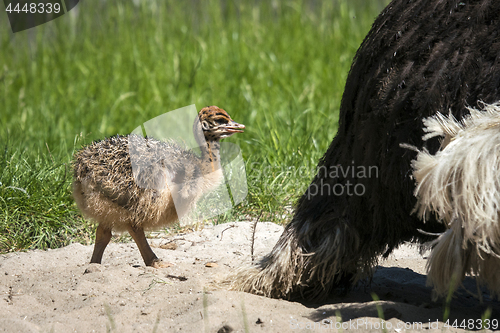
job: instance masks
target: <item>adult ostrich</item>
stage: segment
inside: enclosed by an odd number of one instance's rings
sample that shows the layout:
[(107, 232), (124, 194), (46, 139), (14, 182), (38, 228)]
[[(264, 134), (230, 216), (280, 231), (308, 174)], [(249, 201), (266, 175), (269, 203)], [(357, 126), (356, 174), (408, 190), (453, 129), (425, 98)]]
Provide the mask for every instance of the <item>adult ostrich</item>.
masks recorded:
[[(500, 0), (393, 0), (379, 15), (355, 56), (346, 84), (340, 108), (339, 130), (326, 153), (319, 162), (316, 176), (296, 205), (294, 216), (272, 251), (256, 266), (241, 270), (232, 281), (234, 289), (277, 298), (319, 300), (337, 291), (344, 291), (361, 279), (370, 276), (373, 267), (381, 256), (386, 257), (401, 243), (408, 241), (422, 244), (434, 240), (433, 262), (430, 270), (435, 273), (430, 281), (441, 294), (454, 287), (467, 272), (484, 278), (491, 290), (500, 295), (500, 283), (492, 275), (500, 272), (500, 228), (498, 220), (500, 201), (499, 187), (494, 188), (491, 198), (478, 204), (487, 207), (496, 220), (488, 221), (490, 228), (476, 236), (483, 241), (480, 245), (474, 244), (474, 237), (461, 237), (463, 229), (474, 236), (474, 227), (467, 228), (468, 220), (459, 215), (459, 222), (449, 216), (464, 213), (454, 206), (459, 200), (451, 196), (464, 194), (458, 190), (449, 193), (446, 182), (441, 180), (442, 187), (432, 186), (435, 173), (443, 172), (433, 168), (439, 163), (430, 161), (445, 153), (448, 143), (458, 131), (446, 132), (447, 124), (454, 124), (465, 131), (467, 126), (459, 122), (470, 115), (470, 107), (482, 109), (483, 103), (494, 103), (500, 99)], [(494, 171), (477, 178), (479, 182), (487, 182), (498, 176)], [(500, 169), (500, 151), (493, 149), (496, 154), (490, 166)], [(415, 196), (416, 185), (413, 164), (417, 181), (428, 181)], [(461, 155), (467, 155), (467, 139), (461, 139)], [(449, 205), (433, 205), (433, 195), (442, 196), (441, 202)], [(487, 113), (494, 124), (500, 117), (492, 111)], [(489, 239), (484, 237), (488, 230), (497, 230)], [(487, 260), (488, 264), (471, 263), (470, 260)], [(477, 250), (477, 255), (463, 255), (472, 249)], [(445, 163), (461, 163), (451, 157)], [(475, 191), (474, 186), (460, 190)], [(458, 183), (463, 172), (454, 178)], [(493, 145), (500, 143), (498, 134)], [(457, 119), (445, 117), (449, 113)], [(420, 214), (413, 213), (416, 207)]]

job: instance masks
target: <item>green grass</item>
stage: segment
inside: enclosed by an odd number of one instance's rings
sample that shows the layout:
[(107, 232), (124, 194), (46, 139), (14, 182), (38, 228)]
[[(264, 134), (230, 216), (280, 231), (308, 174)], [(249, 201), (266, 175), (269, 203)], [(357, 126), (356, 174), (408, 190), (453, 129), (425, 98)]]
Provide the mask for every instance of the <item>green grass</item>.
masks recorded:
[(71, 197), (71, 161), (73, 152), (93, 140), (117, 134), (126, 134), (144, 122), (165, 112), (194, 103), (199, 107), (215, 104), (227, 110), (235, 120), (248, 126), (246, 132), (229, 139), (240, 146), (246, 163), (249, 192), (245, 202), (215, 219), (215, 223), (255, 217), (264, 212), (261, 220), (283, 222), (290, 218), (289, 207), (305, 189), (314, 173), (315, 166), (336, 133), (339, 107), (345, 81), (354, 54), (375, 18), (387, 1), (312, 1), (303, 0), (281, 1), (126, 1), (83, 1), (69, 14), (34, 29), (12, 34), (4, 13), (0, 24), (0, 252), (31, 248), (59, 247), (73, 241), (92, 240), (92, 226), (82, 219)]

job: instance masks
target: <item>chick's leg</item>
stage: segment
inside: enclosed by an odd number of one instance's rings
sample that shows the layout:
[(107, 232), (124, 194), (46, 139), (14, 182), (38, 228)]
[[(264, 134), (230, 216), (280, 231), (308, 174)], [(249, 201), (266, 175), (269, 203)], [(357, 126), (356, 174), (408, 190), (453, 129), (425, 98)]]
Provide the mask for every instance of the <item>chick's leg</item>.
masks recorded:
[(127, 228), (129, 233), (134, 240), (137, 245), (139, 249), (146, 266), (152, 266), (156, 268), (165, 267), (169, 267), (173, 265), (171, 264), (165, 263), (160, 260), (155, 254), (150, 247), (145, 236), (143, 228), (138, 227), (134, 227), (128, 224)]
[(91, 263), (101, 263), (102, 258), (104, 251), (110, 240), (112, 236), (111, 230), (110, 229), (106, 229), (103, 225), (99, 225), (96, 232), (96, 239), (94, 249), (91, 260)]

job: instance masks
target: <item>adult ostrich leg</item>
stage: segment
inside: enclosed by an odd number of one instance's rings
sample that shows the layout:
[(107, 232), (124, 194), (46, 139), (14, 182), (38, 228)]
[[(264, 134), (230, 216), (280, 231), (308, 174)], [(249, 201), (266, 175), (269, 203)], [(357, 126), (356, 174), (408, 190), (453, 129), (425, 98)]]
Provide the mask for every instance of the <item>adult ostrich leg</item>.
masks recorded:
[[(416, 159), (418, 149), (434, 154), (440, 149), (440, 138), (436, 137), (423, 141), (423, 120), (438, 113), (451, 114), (459, 120), (470, 113), (468, 107), (479, 108), (481, 102), (492, 103), (500, 99), (500, 1), (486, 0), (394, 0), (379, 15), (355, 56), (346, 84), (340, 108), (339, 129), (328, 150), (318, 164), (318, 172), (307, 190), (298, 201), (294, 216), (272, 251), (258, 265), (239, 271), (232, 281), (232, 288), (271, 297), (316, 300), (327, 297), (337, 290), (351, 287), (360, 279), (369, 275), (380, 257), (388, 255), (405, 240), (420, 243), (434, 239), (427, 233), (438, 233), (446, 231), (446, 226), (431, 213), (424, 222), (412, 213), (417, 201), (414, 195), (415, 186), (411, 161)], [(401, 144), (413, 145), (417, 150), (404, 149)]]

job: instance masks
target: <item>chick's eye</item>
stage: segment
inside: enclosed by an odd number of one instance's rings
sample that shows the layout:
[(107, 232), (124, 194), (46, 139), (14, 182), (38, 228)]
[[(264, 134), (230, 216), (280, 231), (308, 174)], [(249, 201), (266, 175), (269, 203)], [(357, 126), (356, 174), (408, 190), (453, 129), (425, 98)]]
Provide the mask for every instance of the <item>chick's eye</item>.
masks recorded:
[(209, 129), (209, 125), (207, 121), (202, 121), (201, 125), (203, 130), (207, 130)]

